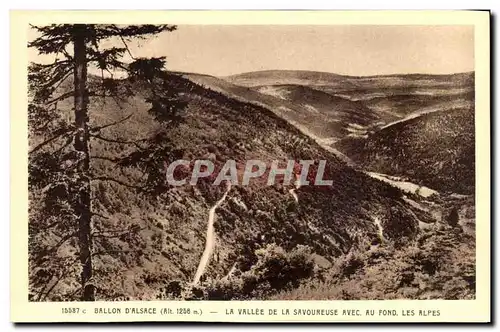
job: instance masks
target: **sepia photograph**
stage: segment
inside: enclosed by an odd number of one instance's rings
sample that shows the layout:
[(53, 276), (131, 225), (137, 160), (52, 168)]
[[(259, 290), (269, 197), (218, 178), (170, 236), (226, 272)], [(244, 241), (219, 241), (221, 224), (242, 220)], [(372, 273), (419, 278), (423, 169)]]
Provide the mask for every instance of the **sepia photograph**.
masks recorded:
[[(139, 24), (32, 22), (27, 27), (27, 168), (27, 258), (27, 302), (79, 302), (222, 301), (345, 301), (368, 300), (477, 300), (476, 224), (477, 130), (475, 26), (471, 24), (203, 24), (168, 22), (168, 16), (163, 24)], [(439, 309), (415, 316), (440, 316)], [(113, 313), (103, 306), (96, 314)], [(134, 315), (151, 309), (134, 308)], [(328, 308), (321, 315), (337, 315)]]

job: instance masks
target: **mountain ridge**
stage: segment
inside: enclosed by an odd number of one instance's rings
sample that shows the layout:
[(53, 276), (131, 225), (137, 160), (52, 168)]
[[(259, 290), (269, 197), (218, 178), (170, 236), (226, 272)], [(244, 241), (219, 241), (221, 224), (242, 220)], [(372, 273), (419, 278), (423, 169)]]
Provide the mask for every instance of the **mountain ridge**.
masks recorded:
[[(309, 278), (324, 273), (311, 258), (328, 262), (335, 261), (357, 249), (363, 252), (369, 248), (390, 245), (400, 249), (423, 232), (419, 226), (421, 222), (439, 227), (432, 210), (414, 206), (428, 206), (418, 195), (403, 192), (352, 167), (271, 109), (257, 104), (259, 100), (269, 102), (276, 99), (265, 99), (254, 90), (217, 83), (237, 96), (224, 91), (220, 92), (179, 75), (170, 75), (167, 83), (182, 91), (181, 98), (188, 104), (177, 127), (170, 127), (157, 123), (148, 111), (147, 94), (139, 85), (132, 86), (138, 93), (117, 106), (110, 98), (92, 96), (89, 109), (92, 126), (101, 123), (118, 123), (100, 132), (111, 141), (151, 136), (158, 146), (153, 154), (142, 154), (138, 145), (125, 143), (111, 145), (92, 139), (92, 173), (100, 178), (117, 180), (93, 183), (92, 188), (95, 213), (94, 225), (96, 234), (94, 263), (98, 298), (104, 300), (144, 300), (184, 298), (181, 291), (171, 291), (184, 287), (192, 280), (203, 252), (207, 219), (211, 207), (224, 196), (224, 186), (213, 186), (209, 179), (202, 179), (196, 186), (164, 187), (161, 182), (163, 164), (179, 159), (197, 160), (213, 156), (217, 167), (229, 160), (327, 160), (325, 177), (333, 182), (332, 187), (303, 186), (296, 188), (278, 183), (273, 186), (264, 186), (254, 183), (249, 186), (234, 186), (224, 202), (216, 209), (217, 219), (214, 223), (216, 245), (213, 263), (206, 267), (198, 289), (193, 289), (188, 298), (203, 299), (257, 299), (297, 287)], [(32, 207), (31, 229), (39, 230), (30, 240), (30, 290), (33, 295), (41, 289), (40, 279), (49, 273), (51, 267), (40, 263), (49, 255), (54, 262), (70, 260), (76, 249), (76, 243), (69, 241), (58, 252), (38, 250), (60, 240), (59, 235), (46, 228), (46, 220), (36, 218), (39, 206), (35, 203)], [(71, 298), (78, 279), (77, 271), (71, 268), (62, 280), (54, 285), (48, 300), (55, 301)], [(150, 172), (151, 180), (159, 182), (158, 193), (143, 193), (123, 184), (138, 183), (144, 179), (144, 172)], [(117, 172), (115, 162), (129, 155), (138, 158)], [(71, 120), (72, 101), (68, 100), (59, 105)], [(267, 264), (276, 264), (275, 254), (281, 267), (277, 275), (271, 274)], [(236, 98), (242, 92), (258, 100), (254, 103)], [(125, 114), (132, 113), (128, 122), (118, 122)], [(221, 285), (220, 276), (236, 275), (228, 279)], [(36, 191), (32, 193), (34, 203), (40, 193)]]
[[(249, 76), (263, 74), (286, 73), (292, 74), (293, 73), (311, 74), (330, 75), (341, 77), (354, 78), (374, 78), (385, 77), (404, 76), (427, 77), (444, 77), (451, 76), (470, 75), (474, 74), (474, 71), (470, 71), (450, 73), (435, 74), (431, 73), (420, 73), (416, 72), (406, 73), (396, 73), (376, 75), (355, 75), (341, 74), (333, 72), (310, 70), (281, 69), (267, 69), (265, 70), (260, 70), (220, 76), (216, 75), (206, 74), (198, 74), (201, 75), (205, 75), (223, 78), (228, 78), (240, 76)], [(190, 72), (183, 72), (188, 74)], [(190, 74), (196, 74), (195, 72)]]

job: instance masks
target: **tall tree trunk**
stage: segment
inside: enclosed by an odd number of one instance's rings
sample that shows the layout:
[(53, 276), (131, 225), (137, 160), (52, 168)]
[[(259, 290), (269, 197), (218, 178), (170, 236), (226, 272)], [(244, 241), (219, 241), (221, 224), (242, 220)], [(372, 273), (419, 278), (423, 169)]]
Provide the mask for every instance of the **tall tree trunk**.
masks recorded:
[(78, 221), (78, 227), (80, 254), (80, 260), (82, 267), (81, 277), (82, 291), (82, 301), (95, 301), (95, 287), (92, 282), (91, 232), (91, 191), (89, 175), (89, 143), (88, 120), (88, 99), (86, 86), (87, 80), (86, 35), (86, 25), (79, 24), (75, 26), (73, 39), (74, 47), (74, 98), (75, 124), (77, 131), (75, 136), (74, 147), (77, 153), (78, 163), (77, 169), (78, 193), (76, 199), (76, 213)]

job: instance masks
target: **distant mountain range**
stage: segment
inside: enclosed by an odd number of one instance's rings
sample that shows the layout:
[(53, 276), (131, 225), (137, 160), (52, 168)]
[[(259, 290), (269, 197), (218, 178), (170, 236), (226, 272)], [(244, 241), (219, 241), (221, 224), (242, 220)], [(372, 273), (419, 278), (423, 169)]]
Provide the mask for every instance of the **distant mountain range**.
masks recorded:
[(230, 76), (224, 79), (235, 84), (249, 87), (261, 93), (273, 96), (293, 106), (286, 108), (294, 111), (283, 112), (285, 106), (275, 106), (277, 113), (319, 138), (319, 142), (330, 146), (353, 161), (364, 169), (406, 177), (419, 183), (434, 187), (439, 190), (470, 194), (474, 192), (474, 72), (443, 75), (407, 74), (372, 76), (350, 76), (308, 71), (260, 71)]

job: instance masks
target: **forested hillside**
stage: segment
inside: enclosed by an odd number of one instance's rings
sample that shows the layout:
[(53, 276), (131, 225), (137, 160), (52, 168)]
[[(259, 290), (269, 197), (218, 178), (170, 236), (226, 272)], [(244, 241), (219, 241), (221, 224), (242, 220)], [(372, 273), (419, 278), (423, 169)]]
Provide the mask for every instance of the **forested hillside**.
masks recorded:
[[(313, 257), (329, 262), (365, 243), (380, 243), (380, 235), (374, 217), (380, 218), (386, 239), (399, 246), (405, 238), (413, 238), (419, 231), (416, 215), (428, 223), (434, 221), (430, 213), (413, 208), (398, 190), (349, 167), (272, 112), (262, 107), (239, 101), (202, 87), (176, 75), (170, 75), (167, 85), (173, 90), (182, 91), (181, 98), (187, 106), (173, 126), (158, 123), (148, 111), (147, 91), (121, 101), (110, 98), (91, 97), (90, 110), (93, 126), (103, 123), (114, 123), (101, 130), (91, 142), (92, 154), (93, 244), (94, 276), (98, 299), (151, 299), (164, 296), (162, 289), (172, 283), (187, 284), (193, 276), (203, 249), (208, 210), (223, 194), (225, 186), (216, 187), (202, 180), (197, 186), (171, 187), (165, 185), (163, 179), (164, 163), (179, 159), (213, 158), (219, 165), (229, 159), (242, 160), (254, 159), (269, 160), (300, 159), (327, 160), (326, 178), (333, 180), (332, 187), (304, 186), (297, 190), (298, 202), (294, 200), (287, 187), (254, 185), (248, 186), (233, 186), (227, 197), (227, 202), (217, 210), (216, 232), (217, 240), (215, 257), (206, 274), (207, 281), (225, 276), (232, 270), (253, 271), (260, 262), (255, 252), (271, 245), (279, 246), (283, 251), (305, 250), (307, 260)], [(73, 300), (77, 294), (78, 265), (72, 263), (78, 250), (74, 239), (51, 218), (42, 218), (47, 208), (62, 209), (57, 201), (41, 201), (44, 185), (31, 181), (30, 208), (30, 287), (33, 300)], [(56, 160), (63, 142), (55, 141), (43, 149), (53, 157), (53, 168), (65, 167)], [(141, 90), (141, 82), (121, 81), (120, 87)], [(58, 106), (68, 111), (62, 122), (71, 120), (71, 99)], [(37, 135), (31, 132), (31, 142), (36, 145)], [(48, 172), (45, 181), (51, 181)], [(284, 288), (292, 286), (284, 282)], [(299, 245), (308, 246), (300, 250)]]

